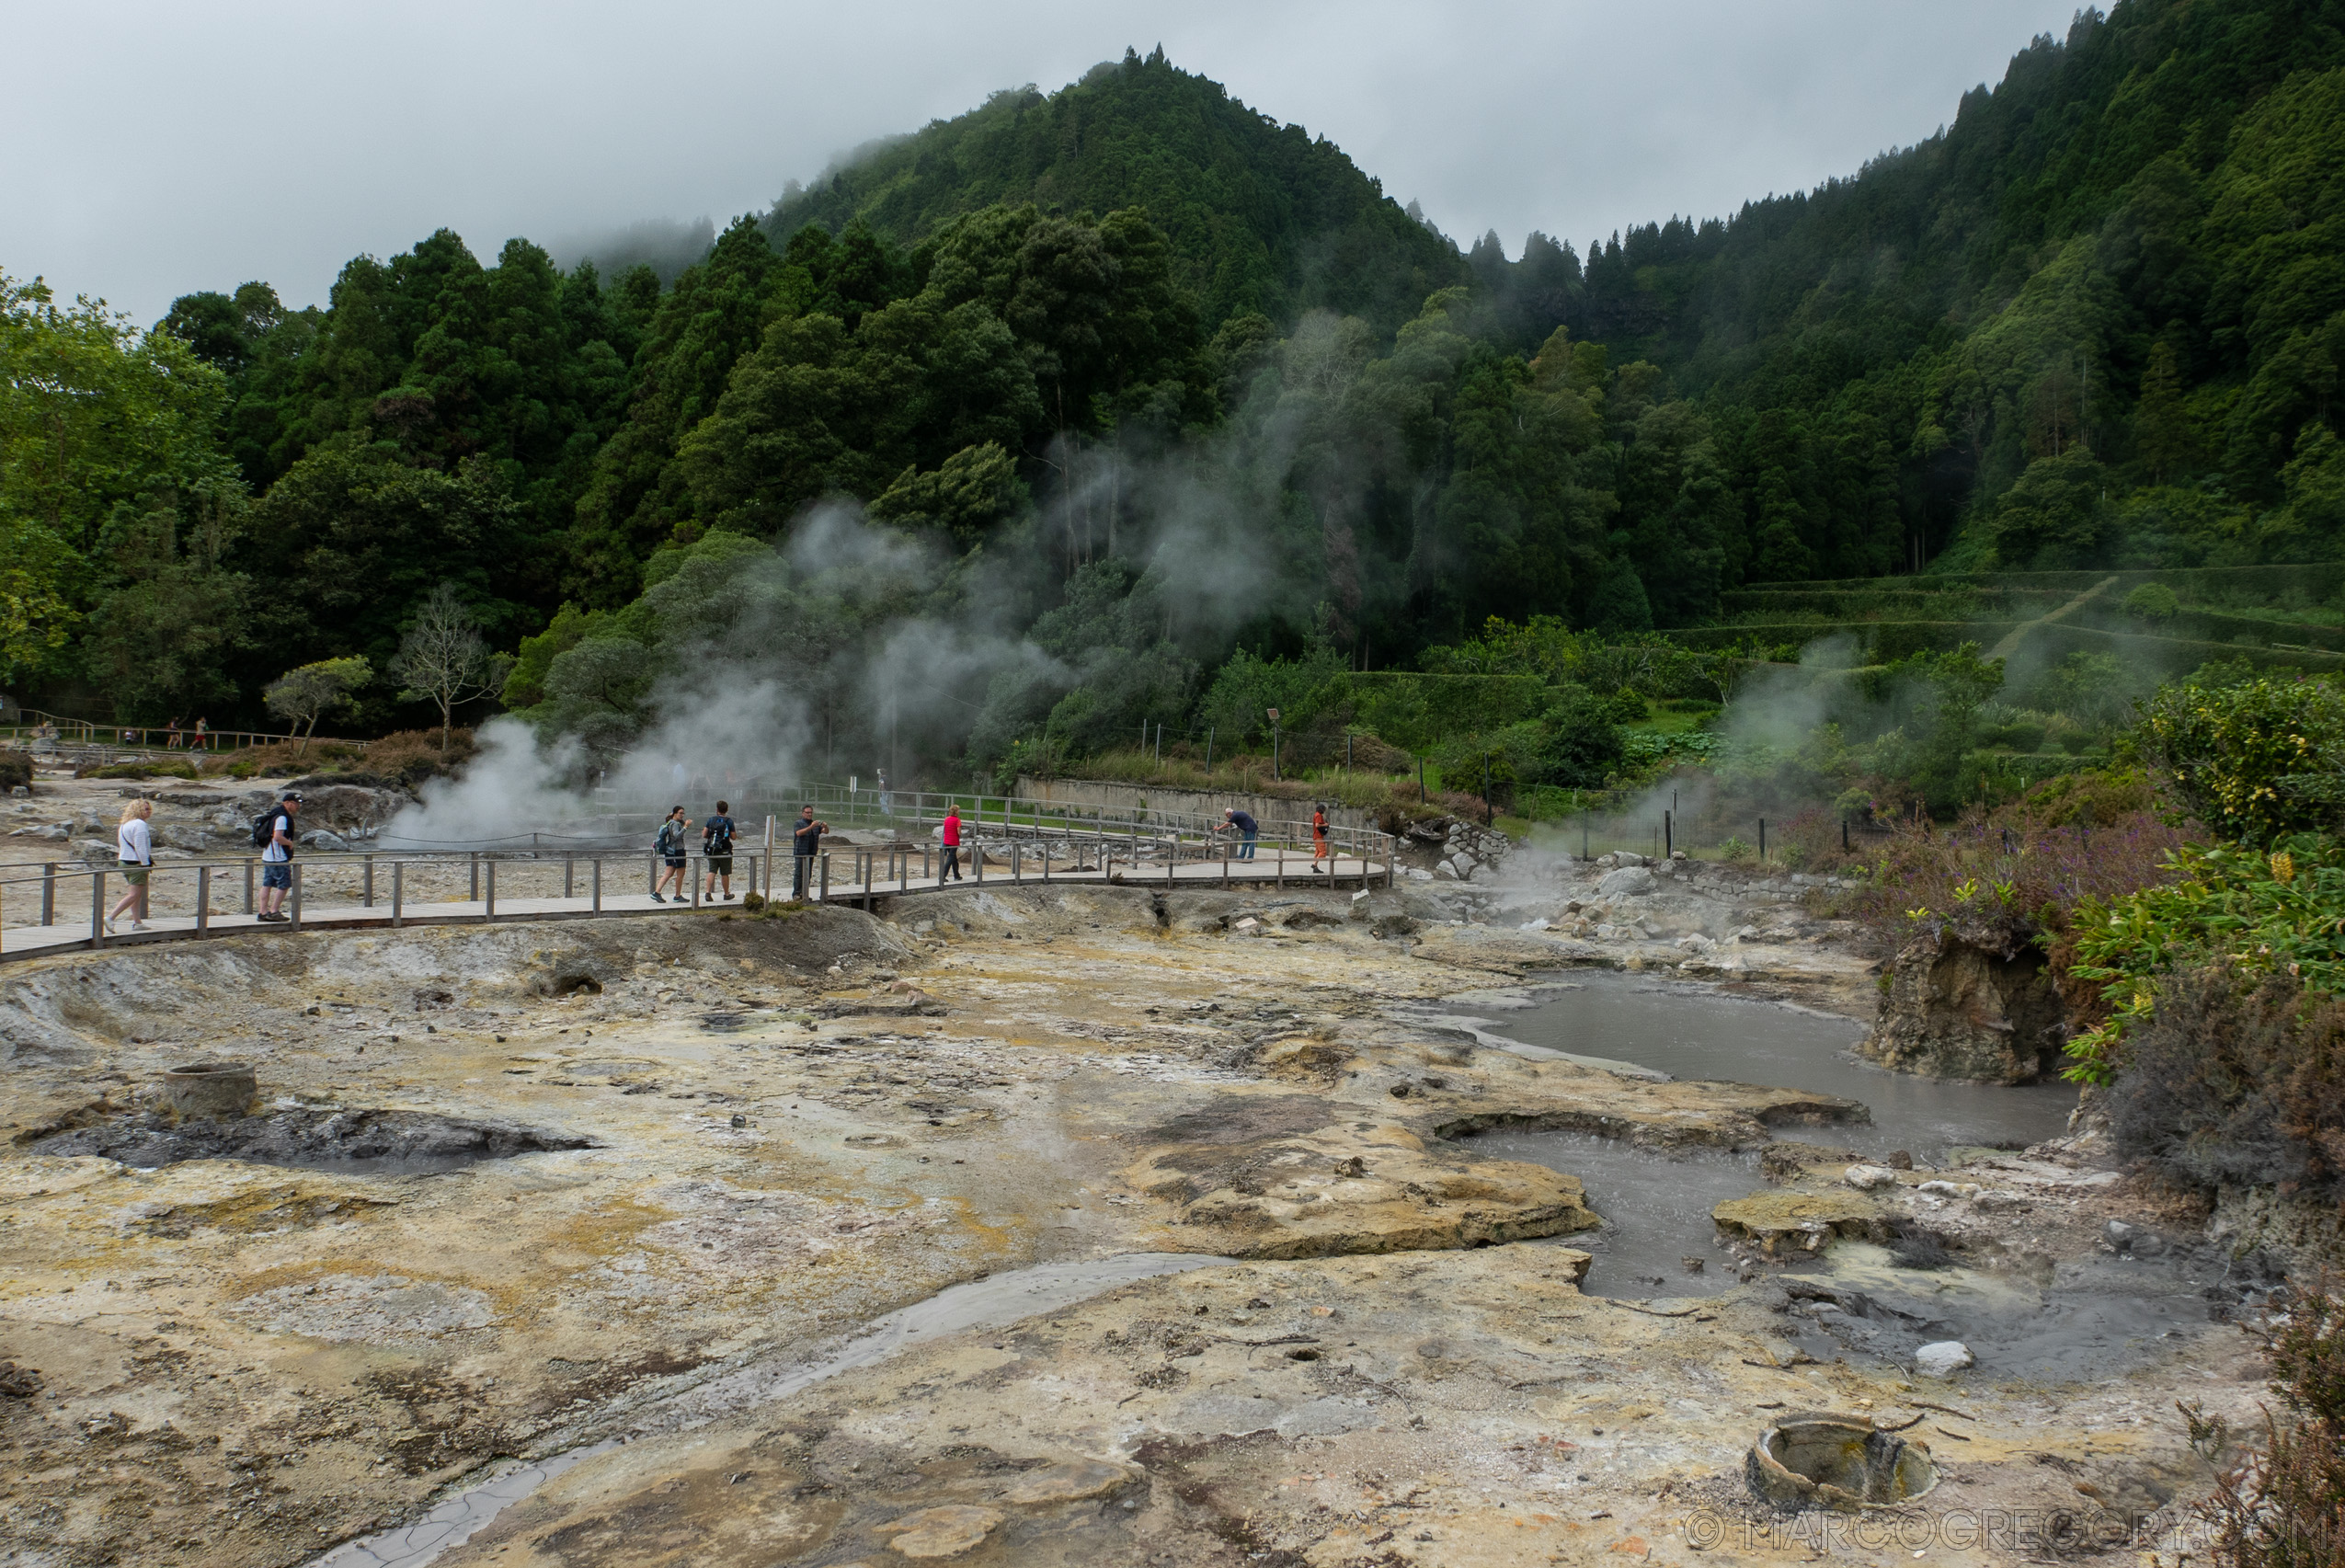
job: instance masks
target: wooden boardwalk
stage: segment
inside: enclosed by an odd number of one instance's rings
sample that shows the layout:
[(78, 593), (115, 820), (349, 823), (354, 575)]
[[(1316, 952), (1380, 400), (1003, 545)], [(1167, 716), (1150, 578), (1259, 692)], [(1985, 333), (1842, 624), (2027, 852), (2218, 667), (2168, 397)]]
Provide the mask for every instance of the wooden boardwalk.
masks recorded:
[[(507, 898), (407, 902), (337, 902), (303, 908), (297, 922), (262, 922), (255, 915), (213, 913), (200, 922), (193, 916), (157, 917), (142, 932), (131, 931), (126, 919), (114, 933), (94, 942), (88, 918), (0, 930), (0, 960), (253, 933), (368, 929), (636, 917), (683, 917), (741, 910), (741, 900), (655, 902), (648, 893), (605, 893), (563, 898)], [(1108, 885), (1156, 889), (1368, 887), (1390, 883), (1390, 864), (1355, 855), (1332, 856), (1328, 871), (1313, 872), (1309, 853), (1272, 849), (1253, 859), (1199, 859), (1173, 863), (1111, 862), (1106, 869), (1022, 859), (1015, 871), (994, 863), (949, 882), (912, 874), (909, 856), (898, 857), (898, 874), (843, 883), (834, 876), (826, 890), (817, 878), (807, 900), (870, 909), (884, 899), (953, 890)], [(304, 866), (348, 864), (346, 856), (304, 859)], [(120, 886), (109, 877), (109, 904)], [(791, 858), (783, 854), (773, 861), (777, 869)]]

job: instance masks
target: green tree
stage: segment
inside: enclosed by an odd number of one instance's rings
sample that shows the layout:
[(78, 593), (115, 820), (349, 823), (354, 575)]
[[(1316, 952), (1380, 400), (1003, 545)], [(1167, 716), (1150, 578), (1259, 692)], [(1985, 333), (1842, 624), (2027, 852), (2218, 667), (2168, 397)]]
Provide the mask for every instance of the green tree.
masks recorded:
[(2161, 340), (2153, 347), (2144, 376), (2134, 418), (2134, 438), (2141, 459), (2148, 468), (2153, 483), (2161, 484), (2187, 464), (2194, 448), (2190, 416), (2183, 395), (2177, 358), (2170, 343)]
[(240, 692), (231, 665), (249, 648), (250, 583), (222, 563), (241, 525), (245, 505), (241, 486), (230, 486), (207, 496), (151, 498), (145, 505), (124, 504), (102, 532), (99, 555), (116, 575), (117, 584), (101, 595), (90, 617), (82, 654), (87, 676), (111, 701), (118, 718), (148, 725), (230, 704)]
[(373, 670), (363, 657), (346, 657), (300, 665), (264, 688), (264, 700), (269, 711), (299, 728), (303, 752), (322, 715), (353, 704), (355, 693), (373, 678)]
[(1999, 557), (2009, 567), (2057, 567), (2087, 564), (2095, 558), (2103, 545), (2110, 517), (2105, 496), (2110, 478), (2103, 465), (2083, 446), (2073, 446), (2062, 454), (2036, 459), (1997, 504), (1993, 516), (1993, 534)]
[(226, 467), (212, 443), (212, 427), (225, 395), (225, 379), (175, 336), (137, 332), (126, 315), (86, 297), (62, 307), (41, 279), (23, 284), (0, 273), (0, 520), (12, 526), (37, 525), (76, 554), (95, 548), (100, 529), (117, 503), (165, 489), (211, 487), (227, 480)]
[(906, 528), (942, 528), (964, 546), (976, 543), (985, 532), (1017, 506), (1022, 489), (1013, 463), (1000, 443), (989, 441), (957, 451), (935, 470), (923, 472), (909, 464), (871, 504), (872, 516)]
[(531, 558), (524, 516), (496, 465), (486, 459), (470, 459), (452, 473), (412, 466), (379, 444), (362, 448), (337, 441), (306, 454), (253, 506), (249, 525), (230, 560), (255, 583), (254, 635), (273, 653), (324, 657), (353, 647), (378, 666), (387, 666), (398, 648), (406, 610), (443, 581), (459, 587), (498, 640), (513, 636), (526, 625), (521, 601), (541, 578), (542, 560)]

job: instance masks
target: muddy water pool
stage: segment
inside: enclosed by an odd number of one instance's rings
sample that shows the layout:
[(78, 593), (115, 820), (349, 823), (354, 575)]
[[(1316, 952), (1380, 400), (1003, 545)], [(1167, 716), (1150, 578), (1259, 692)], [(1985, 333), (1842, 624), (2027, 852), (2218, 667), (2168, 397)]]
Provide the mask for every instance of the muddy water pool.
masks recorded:
[[(1675, 1079), (1722, 1080), (1809, 1090), (1859, 1100), (1871, 1111), (1871, 1120), (1784, 1130), (1784, 1135), (1877, 1156), (1903, 1150), (1918, 1164), (1939, 1167), (1962, 1146), (2025, 1146), (2059, 1134), (2076, 1100), (2074, 1087), (2057, 1082), (2011, 1087), (1944, 1082), (1882, 1070), (1853, 1056), (1865, 1029), (1854, 1021), (1803, 1007), (1726, 994), (1710, 986), (1663, 983), (1633, 975), (1590, 972), (1505, 995), (1493, 992), (1470, 999), (1477, 1034), (1584, 1059), (1616, 1062)], [(1712, 1207), (1764, 1187), (1755, 1155), (1694, 1150), (1665, 1154), (1585, 1134), (1501, 1128), (1473, 1138), (1481, 1153), (1542, 1164), (1580, 1176), (1605, 1230), (1570, 1242), (1595, 1253), (1587, 1288), (1619, 1296), (1709, 1294), (1737, 1283), (1713, 1242)], [(1706, 1262), (1699, 1274), (1685, 1266), (1689, 1256)]]
[[(1805, 1008), (1724, 995), (1707, 988), (1599, 973), (1521, 991), (1499, 1008), (1491, 995), (1473, 999), (1481, 1035), (1587, 1059), (1609, 1059), (1679, 1079), (1720, 1079), (1831, 1093), (1866, 1104), (1871, 1122), (1781, 1129), (1783, 1136), (1878, 1156), (1903, 1150), (1922, 1166), (1945, 1166), (1963, 1147), (2023, 1147), (2060, 1134), (2076, 1098), (2074, 1087), (2058, 1082), (2013, 1087), (1949, 1082), (1884, 1070), (1852, 1056), (1862, 1025)], [(2159, 1261), (2097, 1255), (2061, 1261), (2047, 1276), (2018, 1278), (1966, 1267), (1907, 1269), (1883, 1247), (1842, 1242), (1801, 1273), (1867, 1305), (1870, 1316), (1840, 1317), (1837, 1344), (1817, 1331), (1794, 1335), (1813, 1355), (1870, 1350), (1893, 1360), (1927, 1338), (1959, 1337), (1999, 1374), (2086, 1376), (2111, 1371), (2207, 1321), (2202, 1288), (2230, 1268), (2212, 1249), (2184, 1248)], [(1470, 1139), (1478, 1154), (1538, 1162), (1581, 1177), (1604, 1230), (1557, 1239), (1595, 1254), (1585, 1287), (1592, 1294), (1628, 1299), (1711, 1295), (1739, 1283), (1710, 1218), (1715, 1204), (1766, 1188), (1755, 1155), (1700, 1150), (1660, 1152), (1581, 1133), (1498, 1128)]]
[(1871, 1110), (1871, 1121), (1784, 1133), (1874, 1156), (1904, 1149), (1920, 1164), (1942, 1165), (1948, 1149), (1967, 1145), (2026, 1146), (2060, 1134), (2077, 1099), (2075, 1087), (2056, 1081), (2014, 1087), (1944, 1082), (1881, 1069), (1853, 1056), (1866, 1028), (1854, 1021), (1804, 1008), (1722, 993), (1717, 988), (1601, 972), (1573, 975), (1565, 988), (1534, 987), (1522, 1005), (1488, 1021), (1490, 1032), (1525, 1044), (1577, 1056), (1626, 1061), (1678, 1079), (1719, 1080), (1802, 1089), (1860, 1100)]

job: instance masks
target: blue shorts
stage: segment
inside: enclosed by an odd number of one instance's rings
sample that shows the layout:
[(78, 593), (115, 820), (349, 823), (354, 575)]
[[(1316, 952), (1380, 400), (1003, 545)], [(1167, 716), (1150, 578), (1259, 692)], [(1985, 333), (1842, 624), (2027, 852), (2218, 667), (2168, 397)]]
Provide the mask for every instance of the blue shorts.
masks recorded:
[(277, 863), (264, 863), (262, 866), (262, 887), (271, 888), (290, 888), (292, 885), (291, 863), (280, 862)]

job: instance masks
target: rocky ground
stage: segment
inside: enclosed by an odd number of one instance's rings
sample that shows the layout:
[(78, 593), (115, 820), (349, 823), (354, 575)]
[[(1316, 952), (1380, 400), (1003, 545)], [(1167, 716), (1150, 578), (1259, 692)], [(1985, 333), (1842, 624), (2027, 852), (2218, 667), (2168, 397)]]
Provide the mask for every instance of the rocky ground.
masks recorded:
[[(0, 1206), (0, 1562), (285, 1564), (410, 1518), (504, 1463), (626, 1437), (534, 1489), (440, 1562), (845, 1564), (906, 1562), (1367, 1564), (1731, 1560), (2012, 1562), (2100, 1549), (2199, 1482), (2172, 1402), (2246, 1411), (2262, 1375), (2239, 1328), (2205, 1319), (2068, 1377), (1915, 1369), (1929, 1322), (1893, 1248), (1967, 1288), (2020, 1290), (2077, 1257), (2107, 1268), (2191, 1246), (2188, 1217), (2066, 1149), (1946, 1172), (1851, 1173), (1832, 1132), (1863, 1107), (1829, 1094), (1626, 1075), (1427, 1024), (1428, 1005), (1537, 969), (1605, 962), (1868, 1014), (1880, 990), (1863, 934), (1813, 909), (1833, 889), (1710, 868), (1498, 855), (1372, 897), (989, 887), (854, 910), (232, 939), (35, 961), (0, 979), (7, 1095)], [(1588, 1296), (1573, 1239), (1601, 1221), (1569, 1171), (1476, 1156), (1470, 1132), (1495, 1126), (1573, 1127), (1660, 1150), (1689, 1144), (1771, 1150), (1754, 1198), (1721, 1209), (1721, 1259), (1748, 1281), (1704, 1300)], [(1742, 1484), (1743, 1454), (1763, 1427), (1803, 1408), (1918, 1425), (1944, 1477), (1924, 1504), (1858, 1518), (1769, 1512)], [(852, 1341), (860, 1326), (976, 1277), (1138, 1253), (1218, 1260), (998, 1325), (936, 1334), (800, 1389), (787, 1373)], [(260, 1104), (225, 1129), (174, 1124), (154, 1086), (165, 1069), (220, 1057), (255, 1065)]]

